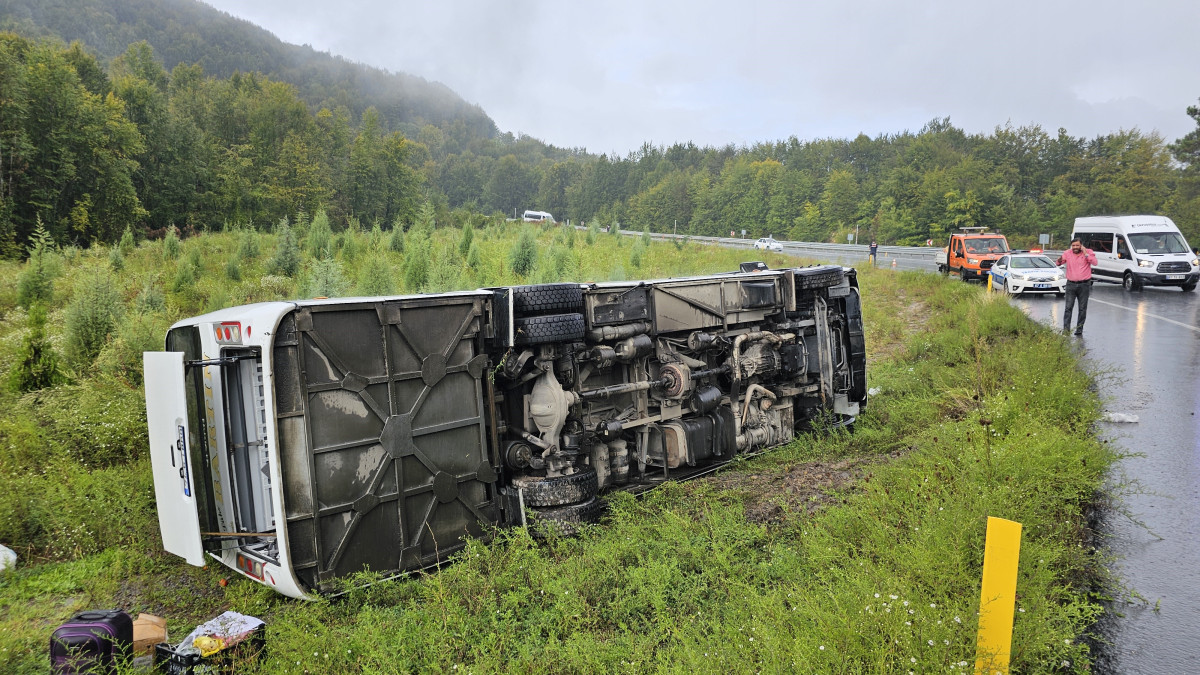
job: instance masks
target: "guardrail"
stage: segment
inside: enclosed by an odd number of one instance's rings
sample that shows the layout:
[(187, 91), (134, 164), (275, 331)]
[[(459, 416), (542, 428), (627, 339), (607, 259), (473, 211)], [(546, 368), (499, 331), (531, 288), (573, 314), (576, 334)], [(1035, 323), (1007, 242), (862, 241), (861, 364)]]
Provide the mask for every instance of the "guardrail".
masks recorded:
[[(777, 240), (787, 252), (797, 253), (803, 251), (819, 255), (866, 260), (869, 256), (869, 246), (860, 244), (839, 244)], [(894, 258), (933, 263), (937, 254), (943, 251), (941, 246), (878, 246), (878, 254), (880, 258)], [(655, 239), (663, 240), (682, 239), (717, 244), (733, 248), (752, 248), (755, 240), (732, 237), (713, 237), (651, 232), (650, 236)], [(1062, 251), (1046, 249), (1042, 252), (1052, 259), (1056, 258)], [(628, 236), (642, 236), (642, 232), (623, 230), (620, 233)]]

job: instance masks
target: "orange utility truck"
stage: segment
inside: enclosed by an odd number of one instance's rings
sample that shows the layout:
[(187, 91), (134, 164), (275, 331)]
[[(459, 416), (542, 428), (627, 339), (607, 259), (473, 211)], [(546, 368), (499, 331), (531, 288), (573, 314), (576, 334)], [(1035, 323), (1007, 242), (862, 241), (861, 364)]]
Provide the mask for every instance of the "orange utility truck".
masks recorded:
[(985, 227), (963, 227), (960, 232), (951, 234), (947, 246), (936, 256), (938, 271), (944, 274), (956, 273), (963, 281), (983, 280), (996, 260), (1010, 251), (1006, 238), (1000, 233), (989, 233)]

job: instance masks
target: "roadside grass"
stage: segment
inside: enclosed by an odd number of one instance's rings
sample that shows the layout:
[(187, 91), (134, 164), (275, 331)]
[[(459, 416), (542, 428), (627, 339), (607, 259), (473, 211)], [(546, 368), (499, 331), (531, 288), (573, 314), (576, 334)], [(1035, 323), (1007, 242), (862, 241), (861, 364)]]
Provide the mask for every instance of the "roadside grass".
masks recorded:
[[(871, 387), (879, 389), (854, 431), (806, 434), (784, 448), (735, 463), (731, 474), (772, 478), (801, 463), (872, 459), (862, 479), (839, 488), (814, 512), (781, 489), (776, 516), (767, 522), (747, 517), (750, 494), (707, 480), (665, 486), (639, 499), (615, 495), (605, 522), (576, 538), (536, 542), (522, 529), (498, 532), (490, 543), (473, 542), (439, 572), (350, 589), (344, 596), (312, 603), (294, 602), (215, 567), (194, 569), (158, 549), (155, 520), (143, 451), (101, 470), (120, 471), (111, 500), (127, 489), (123, 534), (106, 550), (59, 551), (47, 540), (31, 551), (37, 561), (0, 577), (0, 671), (43, 672), (48, 632), (77, 608), (111, 606), (162, 614), (176, 637), (226, 608), (262, 617), (269, 623), (264, 657), (237, 664), (238, 672), (288, 673), (421, 672), (965, 672), (973, 669), (984, 530), (989, 514), (1024, 523), (1013, 652), (1013, 672), (1089, 672), (1085, 634), (1101, 608), (1087, 591), (1095, 562), (1083, 518), (1113, 457), (1089, 432), (1100, 406), (1066, 341), (1027, 319), (1004, 301), (930, 275), (862, 270)], [(631, 267), (632, 241), (599, 236), (592, 246), (579, 234), (562, 272), (571, 278), (650, 277), (733, 269), (746, 252), (654, 243), (640, 253), (640, 269)], [(30, 445), (49, 438), (45, 451), (71, 463), (74, 423), (45, 410), (35, 421), (0, 418), (0, 468), (7, 483), (27, 466)], [(475, 244), (486, 249), (470, 286), (504, 282), (505, 260), (520, 228), (495, 224), (476, 232)], [(224, 271), (211, 258), (235, 249), (235, 238), (182, 244), (205, 247), (199, 278)], [(188, 298), (167, 290), (167, 312), (193, 312), (209, 290)], [(567, 244), (560, 231), (542, 232), (542, 251)], [(529, 275), (551, 280), (545, 256)], [(4, 314), (0, 344), (17, 331)], [(126, 273), (138, 270), (140, 249), (125, 260)], [(51, 490), (52, 476), (22, 489)], [(38, 508), (54, 508), (71, 495), (58, 495)], [(255, 265), (246, 265), (241, 279), (257, 279)], [(20, 500), (0, 490), (4, 508)]]

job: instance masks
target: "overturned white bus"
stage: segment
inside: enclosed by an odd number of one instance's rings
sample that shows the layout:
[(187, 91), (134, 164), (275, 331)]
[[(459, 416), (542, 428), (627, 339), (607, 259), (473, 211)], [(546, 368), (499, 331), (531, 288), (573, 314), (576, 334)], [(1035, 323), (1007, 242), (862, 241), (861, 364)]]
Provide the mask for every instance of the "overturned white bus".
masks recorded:
[(390, 576), (439, 564), (469, 537), (485, 537), (497, 526), (541, 525), (569, 532), (600, 517), (605, 492), (644, 489), (712, 471), (740, 454), (792, 441), (795, 431), (820, 416), (851, 423), (866, 403), (865, 350), (856, 271), (834, 265), (768, 271), (760, 264), (745, 264), (742, 272), (665, 280), (507, 287), (443, 294), (265, 303), (235, 307), (178, 322), (167, 333), (165, 351), (145, 353), (147, 413), (160, 527), (165, 548), (200, 566), (209, 556), (287, 595), (302, 598), (337, 588), (336, 579), (367, 569)]

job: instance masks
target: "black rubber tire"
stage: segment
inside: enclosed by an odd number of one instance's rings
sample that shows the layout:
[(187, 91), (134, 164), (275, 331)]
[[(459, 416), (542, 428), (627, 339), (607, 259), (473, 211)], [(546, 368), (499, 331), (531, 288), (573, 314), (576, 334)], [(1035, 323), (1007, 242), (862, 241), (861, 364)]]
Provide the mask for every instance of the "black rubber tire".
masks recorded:
[(581, 312), (583, 305), (583, 294), (581, 285), (566, 283), (522, 286), (512, 287), (514, 313), (518, 316), (522, 316)]
[(514, 323), (514, 341), (516, 345), (533, 345), (553, 342), (582, 340), (585, 328), (584, 319), (580, 313), (525, 317), (517, 318)]
[(963, 282), (970, 282), (970, 279), (967, 273), (966, 268), (960, 268), (960, 280)]
[(574, 474), (557, 477), (517, 476), (512, 479), (512, 487), (520, 489), (524, 505), (528, 507), (543, 507), (558, 506), (582, 502), (590, 499), (598, 493), (598, 479), (595, 470), (589, 465)]
[(599, 522), (606, 504), (596, 496), (584, 502), (552, 508), (534, 508), (528, 509), (531, 519), (529, 523), (531, 534), (537, 538), (547, 538), (553, 536), (573, 536), (578, 534), (583, 524)]
[(1017, 295), (1011, 289), (1008, 279), (1006, 279), (1004, 283), (1003, 291), (1009, 296)]
[(1190, 284), (1185, 284), (1181, 286), (1181, 292), (1191, 292), (1195, 290), (1198, 284), (1194, 283), (1188, 283)]
[(1142, 285), (1135, 275), (1130, 272), (1126, 272), (1122, 281), (1122, 285), (1125, 291), (1130, 292), (1138, 291), (1142, 290)]
[(808, 268), (795, 268), (793, 272), (796, 288), (801, 291), (840, 285), (844, 281), (845, 275), (843, 269), (825, 265)]

